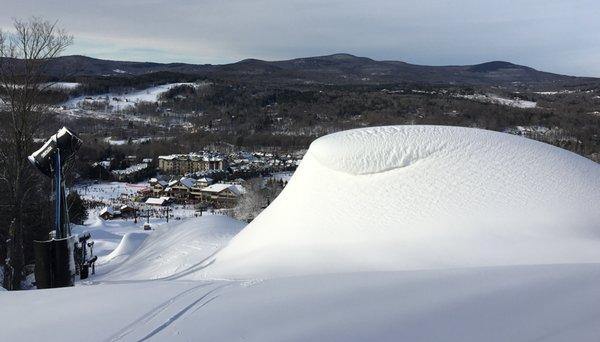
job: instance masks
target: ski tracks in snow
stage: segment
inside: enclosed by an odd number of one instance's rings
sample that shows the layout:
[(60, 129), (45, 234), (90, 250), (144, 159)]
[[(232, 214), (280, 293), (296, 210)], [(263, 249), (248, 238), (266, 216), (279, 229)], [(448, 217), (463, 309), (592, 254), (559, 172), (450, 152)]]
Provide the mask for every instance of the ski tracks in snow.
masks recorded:
[(192, 287), (183, 291), (157, 306), (129, 324), (114, 334), (106, 340), (111, 342), (120, 341), (146, 341), (158, 334), (166, 328), (189, 313), (193, 313), (205, 306), (218, 297), (217, 291), (232, 284), (226, 283), (203, 282), (203, 283)]

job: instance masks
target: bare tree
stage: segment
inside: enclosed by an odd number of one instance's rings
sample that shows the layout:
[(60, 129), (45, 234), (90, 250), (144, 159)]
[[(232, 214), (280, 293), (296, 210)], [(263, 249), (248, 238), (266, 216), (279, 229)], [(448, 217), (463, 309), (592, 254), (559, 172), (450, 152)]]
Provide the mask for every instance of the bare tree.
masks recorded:
[(278, 196), (282, 189), (278, 182), (270, 179), (268, 180), (258, 177), (246, 181), (244, 185), (245, 192), (238, 201), (232, 211), (233, 217), (239, 220), (251, 220), (255, 218)]
[(50, 86), (47, 82), (47, 69), (52, 59), (60, 55), (73, 41), (73, 37), (58, 27), (56, 22), (50, 22), (38, 17), (33, 17), (27, 20), (14, 20), (14, 32), (0, 32), (0, 104), (2, 111), (0, 162), (4, 166), (0, 172), (0, 181), (8, 201), (11, 225), (9, 231), (10, 242), (8, 247), (10, 258), (9, 262), (14, 272), (11, 284), (3, 284), (10, 289), (19, 289), (24, 261), (24, 215), (27, 205), (35, 192), (34, 171), (25, 159), (33, 150), (33, 139), (40, 126), (47, 109), (41, 98), (45, 89)]
[(250, 220), (256, 217), (262, 210), (266, 202), (263, 196), (262, 189), (262, 180), (259, 178), (258, 178), (247, 181), (244, 185), (246, 191), (238, 200), (232, 211), (233, 217), (239, 220)]

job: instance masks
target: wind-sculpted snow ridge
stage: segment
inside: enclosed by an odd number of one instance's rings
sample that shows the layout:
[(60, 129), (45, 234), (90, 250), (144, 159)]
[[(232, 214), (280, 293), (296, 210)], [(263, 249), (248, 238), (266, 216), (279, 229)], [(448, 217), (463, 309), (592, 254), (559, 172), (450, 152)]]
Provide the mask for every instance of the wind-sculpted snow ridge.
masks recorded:
[(568, 151), (521, 137), (478, 129), (436, 126), (393, 126), (359, 129), (337, 133), (317, 139), (311, 146), (300, 166), (281, 195), (221, 251), (208, 261), (211, 265), (189, 277), (198, 279), (208, 277), (241, 279), (338, 272), (406, 270), (508, 265), (600, 262), (600, 165)]
[[(381, 127), (377, 130), (355, 130), (329, 135), (315, 141), (311, 146), (311, 155), (324, 166), (340, 172), (356, 175), (374, 174), (408, 166), (414, 163), (427, 158), (434, 153), (443, 149), (445, 144), (443, 140), (432, 140), (425, 134), (411, 134), (397, 125), (388, 127)], [(421, 126), (423, 130), (428, 129)]]

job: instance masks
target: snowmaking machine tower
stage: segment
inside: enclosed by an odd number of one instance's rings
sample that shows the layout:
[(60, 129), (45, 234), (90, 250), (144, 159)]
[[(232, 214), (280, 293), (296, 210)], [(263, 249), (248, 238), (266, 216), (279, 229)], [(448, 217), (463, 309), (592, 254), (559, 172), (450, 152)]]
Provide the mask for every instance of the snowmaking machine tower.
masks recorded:
[(82, 140), (74, 133), (64, 126), (46, 141), (43, 146), (28, 157), (29, 161), (42, 173), (47, 176), (53, 178), (54, 208), (55, 213), (54, 230), (50, 235), (49, 241), (34, 241), (35, 267), (36, 284), (38, 288), (49, 288), (69, 286), (73, 286), (76, 270), (75, 266), (76, 260), (74, 251), (79, 239), (72, 235), (70, 229), (63, 175), (63, 167), (67, 161), (71, 159), (82, 144)]

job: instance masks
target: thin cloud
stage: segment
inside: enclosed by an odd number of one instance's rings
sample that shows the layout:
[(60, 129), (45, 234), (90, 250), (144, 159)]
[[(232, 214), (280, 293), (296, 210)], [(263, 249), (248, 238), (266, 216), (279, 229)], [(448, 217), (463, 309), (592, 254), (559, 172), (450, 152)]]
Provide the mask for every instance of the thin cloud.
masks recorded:
[(599, 23), (600, 3), (591, 0), (579, 1), (535, 0), (527, 1), (432, 0), (428, 1), (360, 0), (304, 1), (259, 0), (255, 1), (229, 0), (220, 1), (168, 0), (101, 1), (83, 0), (22, 0), (1, 4), (0, 27), (9, 28), (13, 17), (40, 15), (53, 20), (58, 19), (61, 25), (75, 35), (77, 43), (67, 52), (103, 58), (166, 62), (225, 63), (251, 57), (271, 60), (343, 52), (379, 59), (403, 60), (411, 63), (436, 65), (469, 64), (492, 60), (507, 60), (544, 70), (566, 74), (600, 76), (600, 66), (596, 61), (600, 48)]

